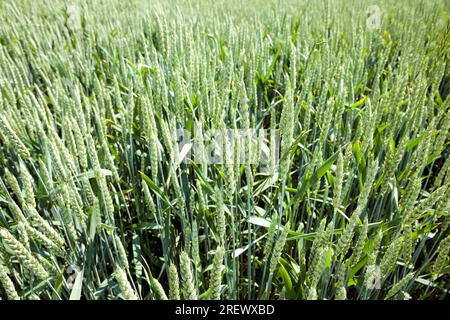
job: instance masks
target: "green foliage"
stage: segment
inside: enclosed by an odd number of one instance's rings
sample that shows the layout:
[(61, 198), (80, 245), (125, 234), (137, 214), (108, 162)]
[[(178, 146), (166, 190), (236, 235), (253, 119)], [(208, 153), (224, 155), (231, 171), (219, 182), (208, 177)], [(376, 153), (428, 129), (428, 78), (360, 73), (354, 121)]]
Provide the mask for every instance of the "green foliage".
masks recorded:
[[(377, 1), (382, 14), (379, 28), (367, 28), (369, 1), (226, 0), (210, 1), (70, 1), (4, 0), (0, 4), (0, 299), (322, 299), (445, 299), (449, 289), (450, 154), (449, 141), (450, 116), (449, 73), (450, 32), (446, 1)], [(209, 133), (252, 128), (279, 131), (281, 147), (275, 148), (275, 140), (247, 139), (236, 146), (227, 142), (217, 148), (227, 161), (208, 164), (201, 162), (207, 154), (194, 154), (189, 161), (182, 161)], [(279, 157), (266, 163), (247, 161), (260, 151)], [(176, 132), (182, 128), (192, 135), (180, 149)], [(240, 161), (238, 147), (243, 149), (244, 161)]]

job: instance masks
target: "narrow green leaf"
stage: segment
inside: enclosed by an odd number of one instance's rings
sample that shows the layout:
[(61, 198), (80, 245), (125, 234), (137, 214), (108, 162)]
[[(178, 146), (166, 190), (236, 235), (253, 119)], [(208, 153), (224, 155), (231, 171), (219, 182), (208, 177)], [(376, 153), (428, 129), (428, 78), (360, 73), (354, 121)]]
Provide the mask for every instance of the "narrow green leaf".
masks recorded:
[(78, 274), (73, 285), (70, 296), (69, 300), (80, 300), (82, 291), (82, 287), (84, 274), (84, 269), (82, 269)]

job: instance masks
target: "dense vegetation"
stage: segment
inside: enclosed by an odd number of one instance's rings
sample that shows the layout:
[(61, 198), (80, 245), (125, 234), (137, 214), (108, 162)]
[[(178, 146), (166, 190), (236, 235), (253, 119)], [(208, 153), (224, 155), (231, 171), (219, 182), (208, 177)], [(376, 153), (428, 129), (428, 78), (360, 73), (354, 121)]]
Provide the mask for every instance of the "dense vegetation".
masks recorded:
[[(0, 4), (0, 298), (7, 299), (445, 299), (449, 289), (450, 122), (449, 69), (450, 27), (446, 1), (376, 1), (337, 0), (305, 1), (122, 1), (118, 0), (84, 1), (3, 0)], [(210, 142), (209, 133), (242, 132), (246, 129), (264, 129), (277, 135), (244, 138), (241, 143), (214, 145), (212, 149), (229, 161), (208, 161), (208, 154), (183, 158), (189, 152)], [(177, 129), (192, 135), (182, 146), (176, 136)], [(260, 162), (259, 154), (276, 156)]]

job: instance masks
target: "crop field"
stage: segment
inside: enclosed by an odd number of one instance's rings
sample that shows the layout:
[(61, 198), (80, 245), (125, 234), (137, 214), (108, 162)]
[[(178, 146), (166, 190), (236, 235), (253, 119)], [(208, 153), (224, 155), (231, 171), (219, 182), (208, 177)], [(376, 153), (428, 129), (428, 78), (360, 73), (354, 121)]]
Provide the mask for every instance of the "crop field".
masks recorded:
[(450, 287), (450, 21), (448, 1), (356, 0), (240, 0), (143, 1), (97, 0), (78, 1), (2, 0), (0, 4), (0, 298), (4, 300), (190, 299), (213, 300), (283, 299), (290, 300), (367, 300), (448, 299)]

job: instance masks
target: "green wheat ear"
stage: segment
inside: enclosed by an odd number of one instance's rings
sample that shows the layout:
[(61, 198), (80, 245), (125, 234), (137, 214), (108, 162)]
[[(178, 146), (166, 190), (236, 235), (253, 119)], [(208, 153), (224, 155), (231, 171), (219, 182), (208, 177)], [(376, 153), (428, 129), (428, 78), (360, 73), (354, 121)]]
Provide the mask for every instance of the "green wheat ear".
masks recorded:
[(14, 284), (8, 276), (6, 268), (0, 263), (0, 282), (4, 289), (9, 300), (20, 300), (20, 298), (15, 288)]
[(7, 183), (7, 184), (17, 198), (21, 206), (24, 206), (26, 203), (24, 198), (18, 181), (14, 175), (6, 168), (5, 171), (5, 179)]
[(283, 228), (279, 237), (276, 241), (273, 249), (272, 256), (270, 261), (269, 268), (270, 273), (274, 272), (277, 266), (287, 239), (288, 232), (290, 231), (290, 224), (288, 221), (285, 226)]
[(181, 275), (182, 283), (181, 281), (182, 294), (185, 299), (193, 300), (197, 300), (197, 294), (194, 282), (190, 259), (187, 253), (183, 251), (180, 256), (180, 265)]
[(438, 255), (433, 265), (433, 272), (436, 276), (439, 275), (446, 265), (449, 259), (450, 243), (450, 236), (448, 236), (448, 237), (441, 241), (440, 243), (437, 251)]
[(385, 297), (385, 300), (389, 299), (393, 299), (403, 288), (414, 276), (414, 273), (409, 273), (393, 286), (388, 292)]
[(336, 291), (335, 296), (335, 300), (346, 300), (347, 298), (347, 293), (345, 287), (341, 286), (340, 285)]
[(116, 235), (114, 235), (114, 240), (117, 247), (117, 252), (120, 259), (121, 265), (125, 270), (129, 269), (129, 265), (126, 251), (122, 242), (118, 236)]
[(221, 291), (221, 285), (223, 270), (226, 268), (223, 264), (224, 255), (224, 251), (223, 247), (217, 247), (213, 261), (211, 274), (210, 279), (210, 284), (209, 286), (211, 290), (210, 297), (211, 300), (219, 300)]
[(20, 174), (22, 183), (24, 190), (26, 200), (29, 206), (36, 207), (36, 204), (34, 190), (34, 186), (35, 184), (33, 178), (25, 165), (23, 161), (21, 161), (20, 164)]
[(12, 250), (17, 257), (21, 262), (24, 268), (25, 268), (38, 278), (42, 280), (47, 280), (49, 277), (49, 275), (42, 265), (40, 263), (25, 246), (15, 239), (13, 235), (7, 230), (2, 228), (0, 231), (0, 236), (3, 240)]
[(157, 279), (151, 278), (151, 282), (152, 288), (160, 300), (168, 300), (168, 298), (161, 284)]
[(178, 273), (176, 266), (172, 263), (171, 262), (169, 269), (169, 298), (172, 300), (180, 300), (180, 299), (179, 278)]
[(137, 297), (134, 291), (131, 286), (130, 282), (128, 281), (126, 273), (123, 269), (118, 266), (116, 266), (116, 268), (114, 272), (114, 277), (116, 280), (122, 292), (123, 298), (126, 300), (137, 300)]

